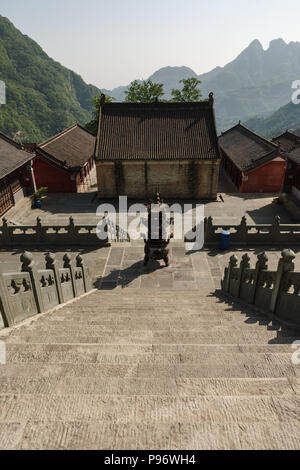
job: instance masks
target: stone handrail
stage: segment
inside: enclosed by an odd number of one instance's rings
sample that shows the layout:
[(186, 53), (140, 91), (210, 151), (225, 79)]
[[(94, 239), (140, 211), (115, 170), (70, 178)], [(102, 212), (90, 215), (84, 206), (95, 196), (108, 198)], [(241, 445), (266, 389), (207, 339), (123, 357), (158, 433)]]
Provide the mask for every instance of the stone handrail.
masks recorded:
[[(75, 225), (73, 217), (70, 217), (68, 225), (42, 225), (40, 218), (38, 216), (36, 225), (9, 225), (6, 219), (2, 219), (4, 225), (0, 226), (0, 247), (12, 247), (21, 246), (25, 247), (76, 246), (104, 246), (108, 245), (112, 242), (123, 242), (130, 241), (129, 235), (118, 226), (109, 221), (102, 219), (107, 235), (106, 240), (101, 240), (97, 235), (98, 226), (93, 224)], [(267, 224), (247, 225), (246, 217), (243, 217), (239, 225), (214, 224), (212, 217), (205, 218), (204, 223), (204, 232), (205, 246), (210, 247), (218, 246), (220, 239), (220, 233), (223, 229), (231, 231), (230, 242), (231, 246), (300, 246), (300, 224), (281, 224), (279, 216), (274, 219), (273, 224)]]
[(205, 246), (214, 246), (219, 244), (220, 236), (220, 232), (223, 230), (228, 230), (231, 232), (230, 239), (230, 244), (236, 246), (290, 246), (295, 246), (300, 245), (300, 224), (289, 225), (281, 224), (279, 216), (275, 216), (273, 224), (268, 224), (248, 225), (247, 222), (246, 217), (243, 217), (239, 225), (214, 225), (212, 217), (206, 218), (204, 222), (205, 238)]
[(230, 259), (229, 266), (225, 268), (224, 278), (222, 281), (222, 290), (231, 295), (274, 315), (279, 319), (300, 326), (300, 272), (295, 272), (293, 262), (295, 255), (293, 251), (285, 248), (279, 261), (277, 271), (272, 271), (268, 270), (268, 259), (265, 253), (262, 253), (257, 256), (257, 260), (255, 268), (250, 268), (250, 259), (247, 253), (244, 255), (239, 265), (237, 257), (234, 254)]
[(103, 219), (102, 222), (105, 226), (105, 231), (107, 234), (106, 240), (101, 240), (97, 235), (98, 226), (94, 224), (75, 225), (73, 217), (69, 217), (69, 225), (42, 225), (40, 217), (37, 216), (36, 225), (10, 225), (6, 218), (1, 219), (3, 223), (0, 227), (0, 246), (7, 247), (21, 246), (28, 247), (33, 246), (37, 247), (54, 246), (106, 246), (113, 242), (130, 241), (127, 232), (122, 231), (120, 227), (111, 223)]
[(78, 255), (74, 261), (68, 253), (63, 257), (64, 265), (63, 269), (58, 267), (56, 258), (53, 253), (46, 254), (46, 269), (37, 269), (32, 253), (24, 252), (20, 259), (22, 263), (21, 272), (7, 273), (0, 273), (0, 328), (12, 326), (22, 321), (39, 313), (45, 312), (57, 306), (82, 295), (92, 290), (92, 283), (88, 268), (84, 264), (81, 255)]
[(36, 246), (40, 247), (47, 246), (99, 246), (108, 245), (108, 238), (105, 240), (100, 240), (96, 234), (97, 226), (88, 224), (80, 225), (75, 225), (73, 217), (70, 217), (68, 225), (42, 225), (40, 218), (38, 216), (36, 225), (9, 225), (7, 219), (3, 218), (2, 220), (3, 224), (0, 227), (0, 246), (6, 247), (19, 246)]

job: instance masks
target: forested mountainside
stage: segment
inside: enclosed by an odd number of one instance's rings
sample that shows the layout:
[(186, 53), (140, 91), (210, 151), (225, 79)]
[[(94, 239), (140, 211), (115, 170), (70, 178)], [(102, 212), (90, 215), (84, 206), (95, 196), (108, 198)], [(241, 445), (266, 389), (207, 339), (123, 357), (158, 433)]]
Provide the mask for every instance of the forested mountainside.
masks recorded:
[(100, 93), (99, 89), (91, 85), (87, 85), (79, 75), (61, 65), (49, 57), (35, 41), (24, 35), (6, 18), (0, 16), (0, 80), (5, 81), (7, 103), (0, 108), (0, 131), (12, 136), (17, 135), (19, 140), (39, 142), (53, 135), (77, 121), (83, 125), (91, 118), (93, 104), (93, 97)]
[(300, 104), (296, 105), (291, 102), (290, 103), (282, 107), (273, 113), (269, 116), (265, 118), (253, 118), (247, 121), (245, 125), (252, 130), (261, 134), (268, 138), (271, 138), (279, 135), (286, 130), (293, 132), (300, 136)]

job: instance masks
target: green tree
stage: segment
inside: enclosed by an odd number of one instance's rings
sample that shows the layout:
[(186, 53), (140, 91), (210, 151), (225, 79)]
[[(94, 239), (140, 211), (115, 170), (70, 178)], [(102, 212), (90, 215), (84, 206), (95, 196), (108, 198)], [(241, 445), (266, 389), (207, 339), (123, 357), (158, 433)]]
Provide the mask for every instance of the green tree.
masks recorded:
[[(85, 125), (85, 128), (91, 133), (96, 136), (97, 135), (98, 127), (99, 111), (102, 94), (99, 94), (93, 98), (93, 108), (94, 106), (93, 113), (93, 119)], [(115, 100), (114, 99), (114, 98), (108, 95), (105, 95), (105, 101), (106, 103), (110, 103)]]
[(175, 102), (195, 102), (199, 101), (202, 96), (202, 94), (198, 87), (201, 83), (202, 82), (194, 77), (192, 77), (187, 79), (183, 79), (178, 82), (183, 84), (183, 86), (181, 90), (173, 89), (171, 93), (172, 95), (172, 101)]
[(143, 103), (147, 103), (154, 102), (158, 99), (162, 97), (164, 94), (163, 88), (163, 84), (158, 84), (154, 83), (150, 80), (144, 80), (140, 83), (136, 80), (131, 83), (129, 89), (125, 93), (126, 97), (124, 102)]

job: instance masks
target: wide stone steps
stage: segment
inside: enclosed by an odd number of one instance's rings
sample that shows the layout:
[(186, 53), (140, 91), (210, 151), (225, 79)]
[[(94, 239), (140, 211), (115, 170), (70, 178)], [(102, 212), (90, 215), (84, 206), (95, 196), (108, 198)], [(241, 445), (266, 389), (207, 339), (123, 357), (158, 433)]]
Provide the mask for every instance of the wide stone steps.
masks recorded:
[(12, 376), (0, 377), (0, 394), (8, 394), (63, 395), (98, 395), (145, 396), (181, 396), (185, 397), (194, 396), (256, 396), (260, 395), (269, 396), (294, 395), (300, 391), (300, 378), (293, 377), (287, 378), (187, 378), (180, 377), (164, 378), (152, 378), (86, 377), (64, 377), (52, 375), (40, 377)]
[(68, 349), (54, 348), (50, 350), (46, 348), (36, 348), (32, 344), (28, 349), (27, 344), (7, 344), (6, 359), (8, 363), (31, 362), (58, 363), (56, 362), (69, 363), (122, 363), (126, 364), (131, 363), (144, 364), (153, 363), (157, 364), (161, 363), (166, 364), (179, 364), (187, 362), (195, 362), (198, 364), (204, 361), (217, 360), (221, 362), (234, 361), (235, 356), (237, 361), (249, 358), (281, 361), (290, 360), (290, 355), (291, 351), (269, 352), (243, 352), (239, 351), (233, 352), (224, 348), (223, 351), (206, 351), (199, 347), (198, 351), (188, 352), (183, 349), (181, 353), (177, 352), (134, 352), (100, 352), (96, 349), (88, 346), (81, 348), (77, 346)]
[(287, 358), (273, 359), (268, 358), (268, 360), (263, 362), (266, 357), (262, 356), (255, 359), (242, 362), (237, 360), (231, 364), (225, 363), (221, 361), (217, 363), (208, 361), (177, 364), (147, 363), (138, 364), (138, 363), (127, 364), (111, 363), (65, 363), (59, 362), (55, 364), (49, 364), (41, 362), (9, 364), (5, 367), (5, 372), (2, 367), (0, 370), (0, 377), (15, 376), (35, 377), (53, 375), (62, 375), (68, 377), (111, 377), (115, 378), (120, 377), (133, 378), (137, 377), (142, 378), (171, 378), (175, 377), (192, 378), (212, 378), (216, 377), (221, 378), (268, 378), (295, 377), (296, 373), (292, 364), (289, 364)]
[(300, 447), (300, 367), (292, 363), (292, 341), (300, 339), (299, 333), (259, 315), (252, 309), (228, 300), (221, 295), (215, 296), (208, 290), (180, 292), (118, 289), (112, 292), (98, 291), (12, 330), (5, 339), (7, 351), (7, 364), (0, 367), (0, 449), (168, 449), (295, 449)]
[(257, 330), (252, 330), (221, 326), (212, 328), (205, 332), (204, 329), (182, 330), (123, 330), (99, 333), (91, 331), (85, 335), (78, 330), (73, 333), (73, 329), (69, 334), (62, 332), (59, 334), (53, 334), (45, 332), (38, 333), (24, 333), (19, 336), (15, 335), (10, 337), (8, 342), (15, 343), (58, 344), (150, 344), (179, 344), (228, 344), (241, 342), (243, 344), (260, 344), (263, 342), (291, 343), (299, 338), (299, 336), (289, 336), (281, 332), (264, 330), (257, 334)]
[(75, 401), (73, 395), (45, 395), (5, 394), (0, 394), (0, 421), (13, 422), (30, 420), (35, 421), (70, 421), (75, 420), (86, 421), (95, 420), (119, 423), (136, 423), (144, 421), (149, 424), (166, 423), (209, 423), (213, 422), (225, 424), (243, 422), (241, 423), (265, 422), (280, 422), (297, 419), (300, 405), (300, 396), (295, 395), (269, 396), (206, 396), (191, 397), (155, 396), (135, 396), (129, 397), (121, 396), (77, 394)]
[(212, 312), (203, 316), (199, 314), (186, 314), (184, 317), (181, 313), (175, 314), (150, 315), (135, 316), (126, 314), (109, 319), (103, 315), (99, 318), (98, 314), (88, 315), (74, 318), (70, 315), (61, 318), (49, 316), (49, 319), (43, 318), (39, 323), (39, 325), (28, 327), (27, 332), (33, 329), (36, 331), (41, 331), (45, 330), (54, 332), (55, 330), (70, 329), (80, 329), (80, 331), (90, 330), (101, 331), (117, 329), (123, 330), (130, 329), (142, 330), (149, 329), (157, 329), (161, 330), (173, 328), (174, 329), (184, 329), (188, 326), (192, 328), (203, 327), (210, 327), (222, 325), (236, 325), (248, 327), (251, 325), (264, 326), (275, 329), (280, 329), (280, 324), (276, 322), (271, 323), (269, 319), (240, 315), (228, 315), (224, 312), (217, 313)]
[(76, 449), (96, 450), (101, 449), (112, 450), (117, 449), (122, 450), (149, 449), (192, 450), (196, 449), (203, 450), (227, 449), (240, 450), (252, 450), (254, 446), (262, 450), (293, 450), (299, 448), (299, 423), (297, 419), (280, 422), (276, 421), (270, 425), (266, 422), (238, 423), (225, 424), (216, 422), (208, 423), (154, 423), (149, 424), (144, 421), (140, 423), (123, 423), (119, 424), (95, 421), (84, 422), (80, 421), (43, 421), (7, 423), (0, 423), (0, 440), (2, 448), (22, 450), (57, 449), (63, 450)]
[(50, 354), (27, 354), (29, 355), (21, 354), (16, 355), (8, 354), (8, 360), (10, 364), (60, 364), (64, 365), (73, 363), (77, 365), (82, 364), (117, 365), (138, 365), (137, 375), (145, 377), (174, 376), (185, 374), (199, 376), (230, 376), (241, 377), (245, 376), (256, 377), (266, 376), (271, 377), (283, 377), (289, 374), (293, 377), (293, 370), (290, 359), (290, 354), (222, 354), (222, 358), (218, 353), (213, 354), (186, 355), (157, 355), (153, 354), (135, 355), (102, 355), (88, 354), (85, 356), (77, 354), (54, 353)]
[(255, 323), (262, 325), (268, 325), (270, 321), (263, 318), (259, 318), (252, 316), (247, 317), (242, 315), (228, 315), (224, 312), (215, 313), (214, 311), (203, 315), (189, 313), (184, 316), (180, 313), (156, 315), (137, 315), (123, 314), (123, 316), (113, 316), (115, 317), (107, 320), (108, 314), (99, 316), (96, 313), (87, 315), (84, 320), (83, 315), (73, 318), (71, 315), (60, 317), (49, 316), (48, 320), (41, 318), (39, 327), (41, 328), (45, 325), (52, 327), (56, 326), (60, 327), (64, 326), (69, 327), (73, 325), (77, 327), (83, 327), (104, 326), (108, 328), (114, 328), (119, 327), (122, 329), (127, 326), (138, 328), (145, 327), (149, 328), (167, 325), (176, 326), (183, 324), (186, 326), (188, 321), (192, 326), (198, 323), (202, 328), (205, 324), (210, 325), (229, 322), (250, 324)]
[[(250, 333), (259, 337), (265, 337), (265, 332), (274, 337), (278, 331), (282, 337), (283, 334), (278, 326), (268, 326), (265, 324), (265, 331), (260, 323), (237, 321), (220, 321), (196, 322), (192, 321), (187, 324), (187, 321), (178, 323), (170, 320), (166, 322), (152, 321), (143, 323), (140, 325), (136, 322), (125, 322), (108, 325), (86, 325), (69, 323), (55, 324), (50, 323), (28, 327), (24, 333), (17, 335), (20, 337), (34, 335), (39, 335), (43, 336), (48, 334), (54, 336), (59, 336), (63, 333), (64, 336), (69, 335), (74, 338), (78, 336), (84, 337), (88, 336), (101, 338), (101, 336), (110, 335), (112, 338), (116, 333), (125, 336), (139, 333), (148, 335), (152, 332), (158, 336), (164, 335), (166, 331), (171, 333), (186, 332), (194, 332), (198, 333), (208, 329), (212, 335), (215, 331), (217, 335), (226, 332), (230, 329), (233, 335), (238, 331), (239, 334), (245, 334)], [(285, 330), (284, 335), (287, 336), (293, 333), (292, 330)], [(13, 334), (10, 338), (14, 338), (17, 334)]]

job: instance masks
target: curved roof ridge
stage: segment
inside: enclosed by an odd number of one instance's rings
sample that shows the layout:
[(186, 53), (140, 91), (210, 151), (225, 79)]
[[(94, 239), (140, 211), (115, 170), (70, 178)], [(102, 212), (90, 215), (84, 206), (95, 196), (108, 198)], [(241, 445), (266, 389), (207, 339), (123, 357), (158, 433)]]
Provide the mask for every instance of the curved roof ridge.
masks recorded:
[(43, 142), (37, 145), (41, 148), (61, 137), (69, 132), (73, 129), (79, 125), (76, 122), (75, 124), (65, 129), (51, 137)]
[(268, 144), (274, 148), (274, 149), (278, 148), (278, 145), (275, 144), (271, 141), (267, 139), (255, 132), (248, 128), (244, 125), (239, 122), (239, 123), (234, 126), (226, 131), (221, 133), (222, 134), (218, 137), (220, 138), (229, 133), (235, 129), (240, 128), (245, 131), (262, 141)]

